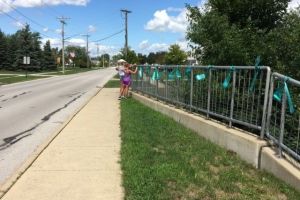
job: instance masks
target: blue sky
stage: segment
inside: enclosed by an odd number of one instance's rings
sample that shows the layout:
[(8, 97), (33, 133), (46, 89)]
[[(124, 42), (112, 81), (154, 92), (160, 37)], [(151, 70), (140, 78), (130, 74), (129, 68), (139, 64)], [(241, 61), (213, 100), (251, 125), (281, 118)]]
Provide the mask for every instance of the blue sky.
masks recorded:
[[(201, 5), (201, 0), (101, 0), (0, 0), (0, 29), (7, 34), (14, 33), (26, 23), (30, 25), (34, 31), (42, 33), (43, 42), (50, 39), (52, 46), (61, 47), (61, 35), (60, 37), (61, 26), (56, 17), (63, 16), (70, 18), (67, 22), (65, 29), (65, 33), (66, 37), (79, 33), (65, 44), (73, 44), (85, 46), (85, 39), (80, 34), (90, 34), (89, 42), (89, 49), (92, 55), (97, 54), (97, 45), (96, 41), (124, 29), (124, 16), (121, 15), (120, 9), (127, 9), (133, 12), (128, 15), (129, 46), (137, 52), (146, 54), (152, 51), (166, 50), (172, 44), (177, 43), (186, 49), (185, 31), (187, 25), (185, 5), (187, 3), (196, 6)], [(124, 32), (99, 43), (100, 54), (104, 52), (113, 54), (117, 53), (124, 45), (125, 39)]]
[[(76, 34), (78, 35), (68, 40), (67, 45), (75, 45), (86, 46), (85, 38), (80, 35), (87, 34), (92, 35), (89, 39), (89, 50), (92, 56), (97, 55), (97, 43), (95, 41), (106, 37), (119, 31), (124, 29), (124, 16), (121, 15), (120, 9), (127, 9), (131, 11), (128, 18), (129, 46), (137, 52), (147, 54), (153, 51), (158, 51), (167, 50), (170, 45), (176, 43), (180, 45), (183, 49), (187, 50), (187, 42), (185, 39), (185, 33), (187, 24), (185, 5), (186, 3), (195, 6), (200, 6), (207, 0), (0, 0), (0, 29), (8, 34), (16, 32), (19, 29), (27, 22), (33, 30), (41, 33), (42, 41), (50, 40), (53, 47), (61, 47), (61, 35), (60, 37), (61, 26), (56, 17), (63, 16), (70, 18), (67, 22), (65, 29), (65, 33), (66, 37)], [(98, 43), (100, 54), (104, 53), (115, 54), (119, 52), (120, 48), (124, 46), (124, 32), (111, 38)], [(300, 0), (292, 0), (289, 7), (295, 7), (299, 4)]]

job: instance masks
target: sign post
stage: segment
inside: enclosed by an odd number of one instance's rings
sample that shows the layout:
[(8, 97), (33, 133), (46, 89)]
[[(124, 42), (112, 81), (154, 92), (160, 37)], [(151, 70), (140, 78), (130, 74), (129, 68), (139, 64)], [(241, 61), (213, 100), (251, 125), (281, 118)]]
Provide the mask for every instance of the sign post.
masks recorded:
[(25, 66), (26, 75), (26, 79), (28, 76), (28, 72), (26, 64), (27, 65), (31, 64), (30, 63), (30, 57), (26, 56), (24, 56), (23, 59), (23, 63)]

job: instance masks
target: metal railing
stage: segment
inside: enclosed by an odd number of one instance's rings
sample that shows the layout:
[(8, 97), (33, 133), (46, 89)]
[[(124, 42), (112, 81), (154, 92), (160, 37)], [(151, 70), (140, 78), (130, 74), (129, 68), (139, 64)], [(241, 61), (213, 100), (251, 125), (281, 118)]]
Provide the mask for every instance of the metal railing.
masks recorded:
[(300, 161), (300, 112), (299, 108), (300, 104), (299, 98), (300, 94), (300, 82), (294, 79), (290, 78), (278, 73), (273, 73), (271, 79), (269, 98), (268, 113), (267, 117), (266, 130), (266, 137), (273, 141), (278, 147), (278, 153), (281, 158), (283, 150), (297, 160)]
[(277, 73), (271, 74), (270, 68), (265, 66), (260, 67), (256, 66), (194, 66), (190, 67), (186, 66), (139, 66), (138, 74), (134, 75), (132, 89), (137, 91), (186, 109), (204, 115), (208, 118), (213, 117), (228, 123), (229, 127), (235, 126), (252, 132), (260, 136), (261, 139), (267, 139), (277, 145), (280, 158), (283, 151), (299, 162), (300, 158), (300, 100), (297, 99), (300, 95), (300, 82)]
[(194, 112), (205, 114), (207, 118), (212, 117), (218, 118), (229, 123), (229, 128), (233, 124), (257, 130), (258, 134), (262, 137), (264, 132), (266, 117), (270, 76), (270, 68), (265, 66), (258, 67), (252, 66), (196, 66), (191, 67), (177, 66), (139, 66), (138, 72), (134, 78), (132, 88), (143, 93), (168, 102), (188, 109)]

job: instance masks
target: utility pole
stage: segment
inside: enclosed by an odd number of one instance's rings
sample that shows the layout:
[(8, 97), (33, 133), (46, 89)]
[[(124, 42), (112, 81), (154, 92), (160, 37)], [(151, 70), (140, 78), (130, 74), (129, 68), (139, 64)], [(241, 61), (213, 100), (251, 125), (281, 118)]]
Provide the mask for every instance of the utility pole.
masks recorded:
[(104, 69), (104, 62), (105, 52), (103, 52), (102, 61), (102, 66)]
[(124, 9), (122, 9), (121, 12), (125, 14), (125, 54), (127, 60), (128, 46), (128, 13), (132, 13), (131, 11)]
[(71, 18), (67, 18), (62, 16), (62, 17), (57, 18), (61, 23), (62, 24), (62, 28), (61, 32), (62, 36), (62, 71), (64, 75), (65, 71), (65, 64), (64, 49), (65, 51), (64, 42), (65, 42), (64, 35), (64, 25), (66, 25), (66, 22), (65, 21)]
[(87, 37), (86, 38), (86, 49), (87, 63), (87, 68), (89, 68), (89, 39), (90, 35), (88, 34), (84, 35), (81, 36)]
[[(99, 66), (100, 66), (100, 62), (99, 51), (99, 43), (95, 44), (97, 45), (97, 58), (99, 62)], [(97, 63), (98, 63), (98, 62), (97, 61)]]

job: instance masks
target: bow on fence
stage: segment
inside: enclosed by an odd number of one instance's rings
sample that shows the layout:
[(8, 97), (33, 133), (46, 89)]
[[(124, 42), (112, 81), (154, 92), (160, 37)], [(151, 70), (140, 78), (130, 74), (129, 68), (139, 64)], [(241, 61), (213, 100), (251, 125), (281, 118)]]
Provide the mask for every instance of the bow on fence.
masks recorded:
[(161, 75), (160, 75), (158, 67), (155, 67), (154, 71), (152, 75), (152, 80), (159, 80)]
[(276, 89), (273, 95), (273, 99), (280, 103), (282, 102), (282, 96), (283, 92), (286, 94), (287, 98), (288, 105), (289, 109), (289, 111), (291, 114), (295, 112), (295, 108), (292, 100), (291, 94), (289, 90), (287, 82), (288, 82), (289, 78), (287, 77), (286, 77), (283, 84), (283, 87), (280, 87)]
[(223, 88), (226, 89), (229, 87), (231, 79), (232, 74), (235, 70), (235, 67), (233, 66), (231, 66), (227, 75), (222, 85), (223, 85)]

